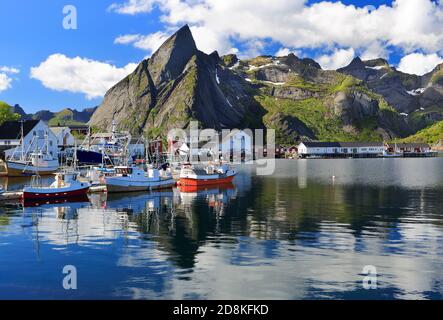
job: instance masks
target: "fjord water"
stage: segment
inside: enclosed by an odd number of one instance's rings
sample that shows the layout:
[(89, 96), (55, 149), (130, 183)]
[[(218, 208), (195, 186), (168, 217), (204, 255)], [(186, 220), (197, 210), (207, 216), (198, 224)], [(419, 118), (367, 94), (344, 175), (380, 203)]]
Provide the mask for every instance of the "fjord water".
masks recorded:
[[(351, 159), (329, 160), (277, 160), (275, 174), (271, 176), (257, 176), (253, 166), (243, 166), (233, 185), (184, 193), (176, 189), (159, 193), (146, 193), (90, 196), (90, 201), (44, 205), (34, 208), (23, 208), (16, 204), (3, 205), (0, 210), (0, 298), (51, 299), (339, 299), (442, 299), (443, 292), (443, 158), (427, 159)], [(77, 290), (63, 290), (64, 265), (76, 266), (77, 272)], [(363, 287), (364, 269), (366, 265), (376, 266), (378, 287), (369, 291)]]

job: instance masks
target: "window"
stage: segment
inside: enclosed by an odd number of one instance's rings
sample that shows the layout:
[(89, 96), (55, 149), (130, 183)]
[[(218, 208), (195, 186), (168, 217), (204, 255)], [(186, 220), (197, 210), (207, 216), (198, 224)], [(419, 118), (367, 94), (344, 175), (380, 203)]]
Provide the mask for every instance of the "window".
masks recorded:
[(53, 141), (51, 141), (53, 140), (49, 141), (49, 146), (51, 146), (52, 148), (53, 144)]

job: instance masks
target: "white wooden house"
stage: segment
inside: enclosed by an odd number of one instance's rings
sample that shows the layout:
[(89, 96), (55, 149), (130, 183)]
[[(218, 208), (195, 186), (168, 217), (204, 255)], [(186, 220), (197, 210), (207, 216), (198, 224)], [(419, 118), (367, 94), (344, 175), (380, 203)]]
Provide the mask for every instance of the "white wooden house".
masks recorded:
[(301, 142), (298, 147), (298, 152), (299, 156), (303, 157), (312, 156), (358, 156), (375, 156), (383, 154), (385, 147), (382, 142)]
[(75, 137), (72, 135), (71, 130), (69, 127), (50, 127), (51, 131), (56, 135), (58, 147), (62, 149), (67, 147), (71, 147), (75, 145)]
[(19, 158), (22, 150), (21, 143), (22, 122), (23, 122), (23, 128), (24, 138), (23, 149), (25, 154), (28, 154), (36, 150), (40, 150), (44, 151), (47, 149), (49, 153), (54, 156), (58, 156), (58, 143), (56, 135), (53, 133), (45, 122), (38, 120), (27, 120), (23, 121), (6, 121), (0, 127), (0, 147), (4, 152), (5, 157), (9, 158), (9, 157), (14, 156), (14, 158)]

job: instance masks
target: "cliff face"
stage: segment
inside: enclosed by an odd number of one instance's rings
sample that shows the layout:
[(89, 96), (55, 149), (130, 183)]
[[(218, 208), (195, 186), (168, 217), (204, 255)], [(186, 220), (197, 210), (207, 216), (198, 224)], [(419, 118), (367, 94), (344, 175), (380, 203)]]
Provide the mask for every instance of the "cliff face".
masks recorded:
[[(114, 118), (122, 129), (128, 129), (133, 132), (140, 133), (144, 132), (154, 137), (172, 128), (186, 128), (190, 120), (199, 120), (202, 126), (219, 129), (226, 127), (240, 127), (250, 124), (244, 116), (249, 112), (254, 111), (254, 104), (243, 88), (244, 80), (236, 76), (228, 70), (220, 67), (218, 54), (207, 55), (197, 50), (190, 30), (186, 25), (172, 36), (148, 59), (142, 62), (133, 73), (111, 88), (105, 96), (104, 100), (91, 119), (90, 123), (108, 130)], [(225, 89), (220, 83), (223, 78)], [(252, 124), (260, 126), (260, 122)]]
[[(148, 59), (141, 62), (135, 71), (108, 91), (102, 103), (91, 118), (90, 124), (109, 131), (113, 118), (120, 128), (151, 137), (164, 137), (170, 128), (186, 128), (191, 120), (198, 120), (201, 127), (218, 129), (229, 128), (275, 128), (281, 143), (292, 143), (300, 139), (343, 140), (376, 140), (409, 135), (427, 123), (438, 119), (442, 101), (441, 94), (442, 85), (441, 66), (428, 75), (421, 77), (403, 74), (390, 67), (386, 61), (381, 59), (363, 61), (357, 58), (348, 67), (335, 71), (322, 70), (318, 63), (311, 59), (301, 59), (292, 54), (283, 57), (263, 56), (241, 61), (234, 55), (219, 57), (217, 52), (207, 55), (197, 49), (190, 30), (186, 25), (172, 36)], [(417, 108), (427, 114), (426, 121), (399, 114)]]
[(431, 72), (422, 76), (412, 75), (401, 72), (392, 67), (384, 59), (379, 59), (363, 61), (359, 58), (355, 58), (349, 65), (344, 68), (337, 70), (341, 73), (351, 75), (365, 82), (368, 88), (384, 97), (388, 103), (398, 111), (407, 115), (407, 120), (412, 131), (415, 131), (435, 122), (443, 119), (443, 64), (439, 65)]

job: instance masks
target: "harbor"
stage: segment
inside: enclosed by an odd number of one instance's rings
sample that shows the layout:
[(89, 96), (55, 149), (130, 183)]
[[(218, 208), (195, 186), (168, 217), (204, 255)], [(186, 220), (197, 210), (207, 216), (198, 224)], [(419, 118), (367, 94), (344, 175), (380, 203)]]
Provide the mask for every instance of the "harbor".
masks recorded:
[[(275, 174), (271, 176), (257, 176), (253, 165), (238, 165), (239, 172), (230, 185), (201, 187), (184, 191), (177, 187), (143, 192), (113, 193), (90, 193), (87, 198), (68, 201), (53, 201), (34, 207), (24, 207), (20, 201), (1, 204), (0, 223), (0, 271), (2, 278), (0, 294), (1, 298), (52, 299), (187, 299), (191, 297), (202, 299), (241, 299), (246, 296), (252, 299), (411, 299), (441, 299), (440, 288), (435, 284), (441, 281), (442, 254), (438, 244), (441, 239), (442, 174), (443, 158), (417, 159), (333, 159), (327, 161), (293, 160), (277, 159)], [(368, 264), (375, 264), (379, 273), (377, 290), (361, 290), (361, 270)], [(79, 276), (79, 290), (64, 290), (60, 283), (65, 264), (76, 265)], [(12, 190), (28, 183), (22, 179), (9, 178), (7, 183)], [(411, 285), (411, 280), (421, 286)]]

